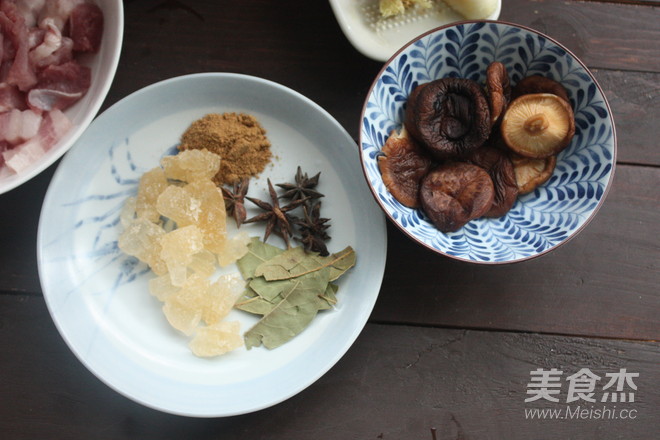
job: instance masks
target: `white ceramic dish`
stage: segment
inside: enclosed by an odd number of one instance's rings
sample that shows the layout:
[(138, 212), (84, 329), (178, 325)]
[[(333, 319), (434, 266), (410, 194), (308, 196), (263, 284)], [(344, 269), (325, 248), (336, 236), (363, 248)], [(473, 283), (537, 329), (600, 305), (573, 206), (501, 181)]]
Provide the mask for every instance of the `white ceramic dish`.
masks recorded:
[[(419, 35), (434, 28), (466, 19), (439, 0), (433, 8), (427, 9), (413, 8), (398, 16), (385, 19), (381, 18), (378, 4), (378, 0), (329, 0), (337, 20), (344, 34), (355, 48), (366, 56), (378, 61), (386, 61), (400, 48)], [(483, 19), (497, 20), (500, 14), (502, 2), (500, 0), (494, 12)]]
[(91, 68), (91, 84), (90, 88), (84, 97), (64, 112), (72, 123), (71, 129), (44, 155), (26, 169), (18, 174), (11, 171), (6, 167), (0, 167), (0, 194), (4, 193), (19, 186), (37, 175), (51, 165), (71, 148), (97, 114), (106, 97), (115, 75), (119, 60), (122, 45), (124, 22), (122, 0), (95, 0), (104, 13), (104, 27), (101, 46), (97, 54), (86, 54), (79, 59), (82, 64)]
[[(83, 364), (104, 382), (122, 394), (149, 407), (176, 414), (203, 417), (234, 415), (254, 411), (277, 403), (306, 388), (333, 366), (352, 344), (367, 321), (381, 286), (386, 254), (386, 233), (384, 216), (373, 201), (363, 180), (356, 143), (329, 114), (304, 96), (275, 83), (245, 75), (210, 73), (179, 77), (152, 85), (127, 97), (99, 116), (64, 158), (54, 176), (44, 202), (38, 233), (39, 272), (48, 308), (61, 335)], [(310, 173), (321, 171), (320, 191), (324, 192), (323, 213), (332, 218), (330, 251), (335, 252), (350, 244), (356, 250), (358, 262), (340, 281), (337, 309), (321, 312), (310, 327), (292, 341), (270, 352), (264, 348), (242, 349), (214, 359), (197, 358), (187, 349), (188, 338), (172, 330), (164, 319), (159, 302), (148, 294), (147, 280), (154, 276), (117, 249), (119, 210), (127, 196), (134, 194), (141, 173), (157, 165), (161, 157), (176, 147), (179, 137), (192, 121), (210, 112), (245, 112), (256, 116), (267, 131), (276, 159), (250, 187), (250, 195), (265, 197), (265, 179), (291, 181), (298, 165)], [(242, 311), (232, 311), (230, 318), (240, 320), (244, 331), (256, 320)], [(263, 235), (263, 225), (244, 225), (252, 235)]]

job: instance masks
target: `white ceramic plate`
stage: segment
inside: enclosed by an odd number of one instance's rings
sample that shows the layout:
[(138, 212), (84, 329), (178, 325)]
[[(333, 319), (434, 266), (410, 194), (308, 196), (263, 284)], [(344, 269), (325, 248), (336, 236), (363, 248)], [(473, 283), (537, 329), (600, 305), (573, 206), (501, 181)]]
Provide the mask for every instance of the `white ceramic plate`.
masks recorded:
[[(63, 160), (53, 178), (43, 205), (38, 234), (38, 261), (43, 292), (55, 324), (68, 345), (89, 370), (115, 390), (144, 405), (175, 414), (204, 417), (236, 415), (264, 408), (289, 398), (310, 385), (334, 365), (353, 343), (368, 319), (380, 289), (386, 257), (386, 233), (384, 216), (372, 199), (362, 175), (356, 143), (332, 117), (313, 102), (288, 88), (262, 79), (236, 74), (209, 73), (179, 77), (152, 85), (120, 101), (96, 119)], [(153, 275), (118, 250), (116, 243), (120, 228), (117, 214), (127, 196), (134, 194), (141, 173), (157, 165), (161, 157), (177, 145), (179, 137), (192, 121), (210, 112), (245, 112), (256, 116), (267, 131), (276, 160), (250, 187), (250, 195), (265, 198), (265, 177), (279, 182), (292, 180), (298, 165), (311, 174), (321, 170), (320, 191), (325, 193), (322, 213), (332, 218), (330, 252), (335, 252), (350, 244), (357, 252), (357, 265), (340, 280), (337, 309), (321, 312), (304, 332), (287, 344), (271, 351), (264, 348), (242, 349), (214, 359), (200, 359), (189, 353), (188, 338), (171, 329), (163, 316), (159, 302), (148, 293), (147, 282)], [(240, 319), (244, 331), (256, 320), (249, 314), (232, 310), (230, 319)], [(252, 235), (263, 235), (263, 226), (247, 225)]]
[[(394, 53), (411, 40), (423, 33), (437, 27), (451, 23), (465, 20), (465, 18), (440, 1), (436, 1), (432, 8), (426, 9), (417, 7), (410, 9), (398, 16), (383, 19), (380, 13), (378, 0), (330, 0), (331, 7), (343, 32), (354, 47), (364, 55), (378, 61), (387, 61)], [(500, 0), (494, 12), (483, 19), (497, 20), (500, 14), (502, 4)]]

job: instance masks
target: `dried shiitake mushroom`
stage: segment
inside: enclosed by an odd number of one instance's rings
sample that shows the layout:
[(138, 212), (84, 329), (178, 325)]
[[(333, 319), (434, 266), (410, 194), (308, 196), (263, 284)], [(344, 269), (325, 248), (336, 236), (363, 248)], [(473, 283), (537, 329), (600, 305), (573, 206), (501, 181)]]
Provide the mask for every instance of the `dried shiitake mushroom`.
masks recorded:
[(418, 141), (437, 159), (443, 159), (463, 157), (483, 144), (488, 137), (491, 129), (489, 108), (488, 103), (480, 85), (474, 81), (468, 79), (450, 78), (443, 78), (424, 84), (420, 90), (415, 89), (408, 98), (404, 123), (411, 136)]
[(504, 151), (489, 145), (485, 145), (472, 153), (468, 159), (469, 162), (482, 168), (488, 173), (493, 183), (494, 191), (494, 199), (490, 209), (483, 215), (486, 217), (500, 217), (508, 212), (514, 204), (518, 195), (518, 187), (514, 167), (508, 154)]
[(436, 227), (442, 232), (452, 232), (458, 230), (470, 220), (483, 216), (491, 207), (494, 199), (494, 188), (491, 178), (485, 170), (478, 166), (464, 162), (448, 162), (430, 171), (422, 181), (420, 189), (420, 198), (423, 210)]
[(410, 94), (407, 99), (406, 108), (406, 119), (409, 115), (408, 111), (412, 111), (410, 102), (416, 102), (417, 99), (419, 94), (429, 83), (422, 83), (413, 88)]
[(531, 192), (539, 186), (546, 182), (552, 175), (556, 164), (556, 155), (541, 159), (536, 159), (524, 157), (515, 154), (511, 154), (511, 161), (514, 168), (515, 176), (519, 194), (523, 195)]
[(395, 199), (405, 206), (412, 208), (420, 207), (419, 194), (419, 187), (421, 179), (428, 173), (432, 163), (428, 153), (420, 148), (409, 136), (404, 126), (398, 134), (394, 129), (382, 149), (383, 155), (378, 157), (378, 164), (385, 186)]
[(511, 98), (511, 90), (509, 77), (505, 66), (499, 62), (493, 62), (487, 67), (485, 89), (489, 104), (491, 124), (493, 126), (497, 123), (500, 117), (504, 112)]
[(511, 99), (514, 99), (525, 94), (550, 93), (558, 96), (568, 102), (570, 102), (567, 91), (562, 84), (550, 78), (539, 75), (532, 75), (522, 79), (512, 90), (511, 95)]
[[(445, 233), (456, 231), (472, 220), (481, 217), (500, 217), (510, 210), (520, 195), (529, 193), (550, 179), (556, 165), (558, 153), (568, 146), (575, 133), (574, 115), (566, 89), (557, 81), (537, 75), (524, 78), (512, 89), (507, 70), (502, 63), (494, 61), (487, 68), (484, 88), (470, 79), (444, 78), (419, 85), (413, 89), (407, 100), (403, 127), (400, 132), (392, 131), (378, 159), (378, 164), (386, 189), (403, 205), (412, 208), (421, 208), (438, 230)], [(439, 160), (440, 165), (432, 169)]]
[(559, 153), (569, 144), (575, 132), (574, 114), (569, 103), (556, 95), (544, 93), (522, 95), (510, 103), (502, 119), (501, 128), (501, 135), (504, 141), (511, 150), (523, 156), (533, 158), (544, 158)]

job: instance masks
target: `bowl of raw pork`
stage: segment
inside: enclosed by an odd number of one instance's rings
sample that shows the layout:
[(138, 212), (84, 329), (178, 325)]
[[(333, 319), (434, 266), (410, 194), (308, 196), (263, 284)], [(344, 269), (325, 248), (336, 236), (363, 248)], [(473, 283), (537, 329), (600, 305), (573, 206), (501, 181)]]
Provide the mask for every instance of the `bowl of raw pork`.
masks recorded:
[(562, 44), (550, 37), (527, 27), (499, 21), (480, 20), (455, 23), (432, 30), (419, 36), (400, 49), (382, 68), (368, 92), (361, 115), (359, 142), (361, 162), (366, 180), (376, 201), (393, 224), (413, 240), (436, 253), (466, 262), (482, 264), (500, 264), (524, 261), (546, 254), (575, 237), (596, 215), (611, 186), (616, 161), (616, 133), (611, 111), (602, 89), (586, 66)]
[(118, 65), (123, 35), (123, 8), (121, 0), (3, 0), (0, 4), (0, 61), (0, 175), (0, 194), (15, 188), (42, 172), (63, 155), (75, 142), (97, 114), (109, 90)]

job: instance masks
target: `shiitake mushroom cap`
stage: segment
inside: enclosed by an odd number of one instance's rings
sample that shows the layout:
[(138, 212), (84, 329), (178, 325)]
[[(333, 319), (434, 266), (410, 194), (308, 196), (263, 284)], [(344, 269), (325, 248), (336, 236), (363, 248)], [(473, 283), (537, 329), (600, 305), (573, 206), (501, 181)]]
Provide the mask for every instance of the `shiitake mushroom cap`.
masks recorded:
[(504, 112), (511, 98), (511, 89), (509, 76), (505, 66), (500, 62), (495, 61), (488, 65), (486, 73), (486, 79), (485, 90), (489, 105), (491, 126), (495, 126)]
[[(488, 66), (485, 91), (474, 81), (456, 78), (445, 78), (422, 84), (414, 88), (407, 100), (403, 127), (399, 133), (393, 131), (383, 147), (378, 163), (385, 185), (394, 198), (404, 205), (413, 208), (420, 207), (441, 232), (454, 232), (471, 220), (480, 217), (498, 217), (507, 214), (519, 196), (531, 192), (551, 177), (557, 161), (556, 154), (568, 145), (575, 132), (574, 117), (566, 89), (559, 82), (537, 75), (525, 78), (511, 89), (507, 72), (502, 63), (494, 62)], [(522, 107), (527, 138), (522, 143), (516, 143), (511, 131)], [(547, 130), (546, 124), (552, 125), (551, 142), (546, 139), (533, 139), (538, 133)], [(433, 159), (442, 160), (442, 164), (431, 170)], [(537, 110), (532, 115), (526, 106)], [(532, 138), (531, 146), (525, 144)]]
[(442, 78), (416, 87), (407, 100), (404, 125), (412, 136), (437, 159), (452, 159), (464, 157), (484, 143), (490, 134), (491, 127), (489, 106), (481, 86), (473, 80), (459, 78)]
[(535, 74), (521, 79), (511, 91), (511, 100), (518, 98), (520, 96), (528, 94), (544, 93), (548, 93), (556, 95), (561, 98), (570, 103), (568, 92), (562, 84), (550, 78)]
[(453, 232), (464, 226), (468, 221), (482, 216), (491, 208), (494, 198), (494, 188), (491, 178), (485, 170), (478, 166), (465, 162), (447, 162), (431, 170), (422, 180), (420, 190), (420, 198), (423, 210), (435, 226), (442, 232)]
[(490, 208), (483, 216), (493, 218), (500, 217), (507, 213), (515, 203), (519, 193), (513, 164), (507, 152), (490, 145), (486, 144), (472, 153), (468, 159), (469, 162), (482, 168), (488, 173), (493, 183), (494, 191), (494, 199)]
[(526, 157), (535, 158), (543, 158), (555, 155), (568, 146), (575, 133), (575, 124), (573, 111), (569, 103), (556, 95), (547, 93), (536, 93), (523, 95), (513, 100), (509, 105), (502, 119), (500, 130), (502, 138), (508, 147), (516, 153)]
[(545, 158), (537, 159), (520, 156), (515, 154), (511, 154), (511, 161), (513, 165), (518, 193), (522, 195), (530, 193), (550, 179), (555, 168), (557, 160), (556, 156), (552, 156)]
[(405, 206), (412, 208), (420, 207), (419, 194), (419, 187), (421, 179), (427, 174), (432, 165), (432, 161), (427, 152), (419, 147), (408, 134), (404, 126), (399, 132), (392, 131), (381, 151), (382, 155), (378, 157), (378, 165), (385, 186), (395, 199)]

